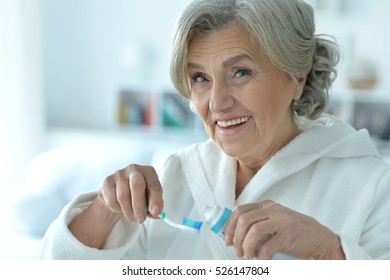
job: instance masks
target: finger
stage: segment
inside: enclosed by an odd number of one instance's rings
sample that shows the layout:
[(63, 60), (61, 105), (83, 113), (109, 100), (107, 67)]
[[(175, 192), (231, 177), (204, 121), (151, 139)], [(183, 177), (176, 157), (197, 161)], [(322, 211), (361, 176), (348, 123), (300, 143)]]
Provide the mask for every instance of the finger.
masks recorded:
[(150, 211), (152, 215), (156, 216), (162, 213), (163, 207), (164, 209), (163, 194), (162, 187), (157, 174), (154, 168), (150, 167), (148, 167), (145, 171), (146, 188), (146, 192)]
[(237, 223), (240, 216), (243, 214), (253, 210), (267, 207), (270, 205), (274, 204), (274, 202), (270, 200), (265, 200), (258, 203), (254, 203), (241, 205), (236, 207), (233, 212), (227, 224), (225, 229), (225, 233), (226, 241), (227, 245), (231, 245), (233, 241), (233, 237), (236, 230)]
[(116, 197), (116, 188), (114, 176), (111, 175), (106, 178), (103, 182), (100, 188), (98, 195), (103, 205), (111, 211), (115, 213), (119, 213), (122, 211)]
[(133, 212), (132, 203), (132, 196), (130, 190), (129, 182), (126, 178), (127, 175), (122, 173), (124, 172), (120, 170), (119, 176), (117, 176), (116, 181), (116, 199), (121, 208), (121, 210), (126, 218), (130, 221), (135, 221), (135, 217)]
[(271, 260), (274, 255), (279, 252), (282, 252), (282, 242), (279, 238), (275, 237), (268, 239), (264, 244), (263, 243), (256, 254), (257, 257), (262, 260)]
[(251, 226), (243, 242), (242, 247), (244, 254), (247, 259), (252, 259), (258, 255), (258, 251), (262, 250), (264, 245), (270, 240), (270, 238), (276, 235), (278, 231), (277, 228), (278, 226), (269, 219), (262, 221), (256, 223)]
[(255, 249), (254, 256), (255, 257), (259, 259), (261, 258), (259, 257), (261, 248), (267, 241), (272, 238), (272, 235), (268, 234), (269, 235), (266, 235), (259, 241), (258, 242)]
[(132, 207), (134, 215), (135, 221), (138, 223), (142, 223), (145, 221), (146, 217), (146, 183), (143, 174), (136, 170), (132, 172), (131, 171), (129, 178), (129, 182), (131, 194)]
[(253, 223), (267, 219), (269, 217), (265, 214), (268, 212), (261, 210), (264, 208), (265, 210), (269, 206), (274, 204), (274, 202), (270, 200), (265, 200), (258, 203), (248, 204), (243, 205), (239, 206), (235, 209), (231, 218), (226, 228), (225, 237), (225, 241), (227, 245), (234, 244), (235, 249), (238, 256), (243, 256), (242, 244), (247, 232), (249, 228)]
[(255, 204), (244, 204), (246, 205), (241, 205), (235, 208), (225, 227), (224, 231), (225, 241), (226, 245), (232, 245), (233, 243), (238, 221), (241, 216), (251, 210), (256, 208)]
[[(237, 256), (241, 257), (245, 255), (247, 257), (251, 256), (252, 251), (250, 246), (254, 243), (254, 246), (256, 246), (257, 242), (264, 237), (264, 235), (268, 233), (264, 231), (267, 229), (262, 226), (269, 218), (262, 213), (260, 209), (256, 209), (248, 212), (242, 215), (238, 220), (236, 229), (233, 240), (234, 246)], [(253, 252), (254, 254), (254, 247)]]

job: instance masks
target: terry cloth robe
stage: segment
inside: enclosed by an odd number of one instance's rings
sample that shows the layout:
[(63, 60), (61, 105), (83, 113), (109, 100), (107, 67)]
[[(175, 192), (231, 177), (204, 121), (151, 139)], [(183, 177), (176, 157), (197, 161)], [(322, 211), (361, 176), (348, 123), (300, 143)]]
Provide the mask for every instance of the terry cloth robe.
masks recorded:
[[(366, 130), (356, 131), (348, 125), (332, 117), (325, 115), (294, 139), (270, 159), (258, 172), (247, 185), (238, 198), (235, 198), (235, 189), (237, 162), (233, 158), (226, 156), (212, 140), (191, 146), (171, 156), (160, 173), (160, 178), (164, 191), (164, 210), (169, 218), (179, 222), (183, 216), (202, 221), (206, 218), (202, 214), (203, 205), (217, 205), (232, 209), (238, 205), (269, 199), (314, 218), (337, 234), (347, 259), (390, 259), (390, 166), (380, 158)], [(79, 195), (66, 206), (58, 218), (50, 227), (44, 237), (40, 254), (40, 258), (71, 259), (233, 259), (237, 258), (232, 247), (226, 247), (222, 239), (211, 232), (207, 225), (203, 225), (199, 233), (194, 233), (173, 228), (159, 220), (148, 219), (143, 225), (131, 223), (122, 218), (112, 231), (103, 250), (89, 248), (80, 243), (68, 230), (67, 225), (75, 215), (87, 207), (96, 196), (95, 192)]]

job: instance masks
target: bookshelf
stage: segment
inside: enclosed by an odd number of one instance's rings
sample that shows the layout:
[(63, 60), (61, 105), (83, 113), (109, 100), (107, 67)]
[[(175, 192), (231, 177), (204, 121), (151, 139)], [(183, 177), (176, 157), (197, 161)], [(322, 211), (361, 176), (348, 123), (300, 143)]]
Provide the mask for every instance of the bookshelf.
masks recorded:
[(167, 90), (155, 93), (141, 90), (137, 90), (129, 88), (124, 88), (119, 91), (117, 118), (117, 123), (121, 129), (150, 129), (157, 130), (162, 132), (167, 131), (180, 131), (193, 132), (197, 134), (205, 133), (202, 123), (198, 116), (191, 111), (189, 107), (189, 101), (173, 90)]

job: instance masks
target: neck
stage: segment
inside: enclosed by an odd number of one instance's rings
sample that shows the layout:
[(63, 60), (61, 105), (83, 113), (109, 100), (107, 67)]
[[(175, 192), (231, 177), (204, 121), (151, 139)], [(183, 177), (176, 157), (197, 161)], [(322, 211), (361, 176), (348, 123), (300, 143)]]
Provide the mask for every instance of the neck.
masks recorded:
[(249, 182), (255, 175), (259, 169), (253, 169), (243, 166), (242, 166), (240, 162), (238, 162), (237, 169), (236, 188), (236, 197), (237, 199), (245, 187)]
[(268, 161), (270, 159), (274, 156), (274, 154), (280, 150), (285, 146), (301, 132), (300, 130), (296, 129), (291, 135), (286, 142), (273, 152), (268, 154), (260, 160), (256, 160), (251, 162), (243, 160), (238, 160), (237, 168), (236, 189), (236, 198), (239, 196), (246, 186), (250, 181), (256, 174)]

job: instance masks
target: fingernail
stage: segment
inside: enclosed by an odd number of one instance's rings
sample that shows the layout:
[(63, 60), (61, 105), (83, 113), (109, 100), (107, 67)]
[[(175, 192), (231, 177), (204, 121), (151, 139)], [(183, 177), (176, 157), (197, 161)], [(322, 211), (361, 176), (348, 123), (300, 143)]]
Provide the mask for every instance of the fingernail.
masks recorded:
[(227, 245), (231, 245), (232, 244), (232, 240), (231, 236), (227, 235), (225, 237), (225, 244)]
[(238, 257), (242, 258), (246, 258), (246, 257), (243, 251), (239, 250), (236, 248), (235, 249), (235, 253)]
[(159, 205), (155, 204), (153, 204), (151, 208), (151, 213), (154, 215), (158, 215), (160, 213), (160, 209)]
[(143, 223), (146, 218), (145, 214), (140, 214), (142, 213), (138, 214), (137, 214), (135, 218), (137, 223)]

